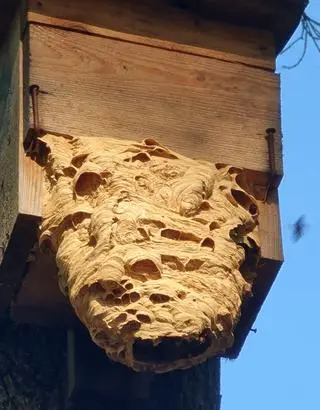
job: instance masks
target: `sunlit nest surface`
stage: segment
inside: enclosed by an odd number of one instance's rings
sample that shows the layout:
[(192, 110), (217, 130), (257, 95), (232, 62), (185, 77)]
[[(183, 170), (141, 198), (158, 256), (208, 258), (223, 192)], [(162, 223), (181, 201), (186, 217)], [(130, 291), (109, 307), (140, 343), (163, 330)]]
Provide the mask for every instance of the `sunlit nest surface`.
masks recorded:
[(45, 195), (40, 240), (40, 248), (51, 253), (56, 257), (60, 287), (70, 301), (77, 315), (88, 329), (94, 342), (102, 348), (110, 358), (140, 371), (148, 370), (160, 372), (189, 367), (215, 355), (223, 354), (234, 342), (233, 331), (239, 319), (242, 302), (250, 296), (254, 273), (259, 254), (259, 241), (257, 233), (258, 209), (255, 199), (250, 195), (245, 175), (242, 169), (189, 159), (171, 151), (151, 139), (137, 142), (104, 138), (69, 138), (47, 134), (41, 139), (49, 151), (45, 167)]

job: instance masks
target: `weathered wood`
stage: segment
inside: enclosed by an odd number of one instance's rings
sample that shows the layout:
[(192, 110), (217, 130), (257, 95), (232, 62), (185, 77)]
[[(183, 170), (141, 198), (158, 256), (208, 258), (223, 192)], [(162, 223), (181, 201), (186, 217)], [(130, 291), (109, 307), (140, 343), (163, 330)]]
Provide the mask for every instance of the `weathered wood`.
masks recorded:
[(189, 11), (166, 6), (163, 2), (150, 3), (124, 0), (96, 0), (92, 1), (84, 0), (45, 0), (41, 2), (30, 0), (29, 5), (28, 20), (33, 23), (39, 23), (102, 36), (124, 40), (140, 44), (145, 44), (170, 50), (181, 51), (186, 53), (242, 63), (272, 70), (274, 67), (275, 53), (273, 35), (265, 31), (208, 21), (202, 18), (197, 18)]
[[(206, 21), (219, 21), (227, 22), (237, 26), (244, 26), (256, 28), (261, 32), (268, 31), (275, 40), (276, 49), (277, 53), (290, 37), (298, 23), (301, 15), (308, 2), (304, 0), (281, 0), (277, 1), (259, 0), (162, 0), (145, 1), (141, 0), (130, 1), (124, 0), (116, 2), (112, 0), (97, 0), (93, 3), (97, 6), (88, 9), (90, 2), (85, 5), (85, 0), (81, 0), (77, 4), (77, 10), (72, 10), (67, 6), (75, 1), (71, 0), (64, 1), (44, 0), (40, 2), (31, 0), (30, 6), (31, 11), (55, 18), (69, 19), (95, 26), (106, 27), (111, 19), (102, 12), (107, 7), (111, 10), (110, 14), (114, 20), (110, 28), (119, 28), (116, 22), (128, 22), (123, 17), (132, 14), (140, 15), (139, 24), (146, 29), (141, 35), (154, 35), (154, 28), (150, 27), (149, 22), (150, 15), (159, 13), (163, 20), (171, 20), (174, 13), (186, 16), (175, 22), (189, 25), (188, 19), (195, 21), (195, 25), (200, 22), (200, 29), (207, 25)], [(138, 28), (129, 23), (125, 28), (121, 27), (120, 31), (130, 32), (130, 29), (134, 33)], [(260, 50), (263, 55), (268, 54), (264, 44)], [(101, 19), (94, 10), (99, 8), (101, 12)], [(147, 17), (143, 14), (147, 8), (150, 10)], [(114, 9), (116, 3), (121, 3)], [(103, 18), (107, 20), (103, 24)]]
[(260, 226), (261, 248), (263, 251), (262, 258), (268, 259), (272, 259), (278, 261), (283, 261), (283, 257), (281, 227), (279, 209), (279, 204), (278, 193), (276, 189), (270, 192), (266, 202), (259, 202), (260, 220), (259, 219)]
[(27, 256), (36, 239), (37, 224), (39, 220), (39, 203), (40, 194), (39, 189), (41, 182), (39, 175), (39, 170), (33, 162), (25, 157), (22, 145), (24, 131), (23, 110), (23, 60), (22, 45), (20, 41), (22, 21), (24, 17), (23, 3), (20, 8), (16, 2), (16, 7), (12, 12), (11, 28), (6, 37), (6, 41), (0, 51), (0, 116), (2, 120), (0, 128), (0, 284), (0, 314), (8, 308), (13, 295), (18, 287), (24, 271)]
[(259, 203), (260, 221), (261, 251), (261, 257), (257, 272), (257, 276), (252, 291), (253, 297), (248, 299), (244, 304), (242, 308), (242, 316), (235, 330), (235, 343), (232, 348), (227, 353), (227, 357), (234, 358), (238, 356), (245, 341), (246, 337), (252, 328), (261, 308), (264, 303), (283, 262), (283, 254), (281, 238), (281, 229), (279, 209), (278, 191), (275, 189), (269, 192), (268, 201)]
[[(141, 139), (147, 137), (156, 139), (170, 148), (190, 157), (231, 164), (265, 172), (269, 172), (269, 161), (265, 129), (271, 126), (279, 130), (279, 81), (275, 74), (238, 64), (179, 53), (121, 41), (76, 33), (32, 24), (30, 28), (30, 45), (31, 55), (30, 82), (39, 84), (45, 93), (40, 95), (40, 125), (47, 131), (77, 135), (108, 136), (112, 138)], [(282, 175), (282, 162), (279, 136), (276, 142), (276, 167), (278, 174)]]
[[(19, 137), (19, 40), (20, 36), (19, 23), (19, 14), (16, 7), (12, 12), (11, 17), (11, 26), (6, 36), (6, 41), (0, 51), (0, 116), (1, 120), (0, 133), (0, 285), (0, 313), (7, 307), (8, 294), (12, 295), (12, 283), (6, 281), (6, 276), (5, 267), (12, 264), (14, 257), (12, 250), (8, 246), (10, 242), (15, 242), (16, 236), (12, 239), (11, 234), (16, 228), (17, 217), (19, 212), (18, 192), (19, 188), (18, 180), (19, 166)], [(17, 257), (19, 260), (19, 251)]]
[(204, 16), (208, 19), (215, 19), (229, 22), (238, 25), (243, 25), (260, 28), (260, 30), (265, 29), (273, 33), (277, 49), (279, 52), (287, 40), (288, 41), (295, 28), (298, 24), (302, 13), (304, 9), (308, 4), (308, 0), (208, 0), (163, 0), (167, 3), (174, 4), (178, 7), (190, 9), (194, 13), (200, 16)]
[(17, 85), (19, 76), (19, 57), (18, 53), (19, 41), (19, 30), (17, 17), (11, 14), (11, 25), (10, 29), (6, 34), (6, 40), (0, 49), (0, 116), (1, 120), (0, 135), (0, 219), (1, 226), (0, 233), (0, 249), (4, 252), (10, 237), (18, 211), (18, 154), (17, 156), (19, 126), (18, 122), (19, 104), (19, 90)]
[(37, 249), (32, 255), (26, 267), (26, 275), (24, 279), (20, 290), (11, 308), (11, 316), (16, 322), (59, 327), (78, 326), (79, 324), (69, 303), (58, 287), (57, 278), (57, 268), (54, 259), (46, 254), (42, 253)]

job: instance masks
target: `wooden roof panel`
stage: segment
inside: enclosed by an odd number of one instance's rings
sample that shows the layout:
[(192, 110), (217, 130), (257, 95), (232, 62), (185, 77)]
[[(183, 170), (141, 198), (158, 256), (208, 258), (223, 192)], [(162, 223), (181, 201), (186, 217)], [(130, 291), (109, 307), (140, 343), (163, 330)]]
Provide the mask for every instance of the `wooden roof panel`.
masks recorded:
[(238, 25), (244, 25), (272, 31), (275, 35), (277, 48), (278, 52), (289, 39), (299, 23), (302, 14), (309, 0), (163, 0), (174, 6), (191, 10), (203, 18), (217, 20), (221, 20), (231, 22)]

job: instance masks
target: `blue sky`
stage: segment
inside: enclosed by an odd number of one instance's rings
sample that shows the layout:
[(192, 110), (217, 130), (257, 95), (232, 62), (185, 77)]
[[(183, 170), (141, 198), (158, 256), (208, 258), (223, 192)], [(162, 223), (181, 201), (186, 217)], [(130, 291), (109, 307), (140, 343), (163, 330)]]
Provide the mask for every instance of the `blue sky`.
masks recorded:
[[(222, 366), (222, 410), (244, 409), (249, 410), (320, 410), (320, 357), (319, 353), (320, 337), (320, 197), (318, 189), (320, 170), (319, 160), (320, 152), (320, 55), (311, 43), (303, 61), (299, 66), (291, 70), (282, 69), (282, 65), (293, 65), (301, 55), (303, 44), (299, 44), (277, 59), (278, 71), (281, 75), (282, 121), (285, 175), (280, 188), (281, 213), (285, 262), (255, 324), (259, 332), (250, 334), (238, 359), (234, 361), (223, 361)], [(305, 236), (297, 244), (291, 241), (291, 226), (303, 213), (309, 225)], [(307, 10), (308, 15), (320, 22), (320, 0), (311, 0)]]

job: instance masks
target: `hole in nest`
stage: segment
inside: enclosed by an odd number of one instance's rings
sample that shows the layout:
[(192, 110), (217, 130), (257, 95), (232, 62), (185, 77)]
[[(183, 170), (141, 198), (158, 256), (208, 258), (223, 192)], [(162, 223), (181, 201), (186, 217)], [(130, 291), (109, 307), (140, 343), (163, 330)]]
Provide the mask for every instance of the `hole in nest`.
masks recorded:
[(151, 323), (151, 319), (149, 315), (141, 313), (138, 313), (136, 316), (138, 320), (142, 323), (149, 323), (147, 324)]
[(247, 188), (247, 185), (245, 173), (244, 172), (240, 172), (236, 177), (235, 180), (236, 182), (239, 186), (241, 188), (244, 190), (248, 189)]
[(130, 298), (128, 294), (124, 294), (121, 299), (123, 304), (127, 305), (128, 304), (130, 303)]
[(93, 236), (90, 236), (89, 242), (88, 245), (92, 247), (95, 247), (97, 245), (97, 241), (95, 237), (96, 236), (91, 235)]
[(207, 211), (211, 209), (212, 209), (212, 208), (209, 202), (207, 201), (203, 201), (200, 206), (199, 209), (201, 211)]
[(209, 227), (210, 231), (217, 229), (221, 228), (220, 227), (220, 225), (215, 221), (214, 221), (210, 223)]
[(130, 308), (125, 311), (128, 313), (134, 315), (138, 312), (136, 311), (138, 310)]
[(257, 215), (258, 213), (258, 209), (257, 205), (254, 204), (250, 205), (249, 210), (249, 211), (251, 215)]
[(161, 236), (168, 239), (174, 240), (189, 241), (198, 242), (200, 241), (198, 237), (191, 233), (168, 228), (161, 230)]
[(251, 242), (249, 238), (249, 242), (252, 244), (252, 248), (248, 247), (247, 245), (241, 244), (245, 251), (245, 257), (239, 269), (239, 270), (244, 277), (244, 278), (248, 278), (252, 276), (256, 271), (257, 266), (259, 261), (260, 253), (259, 255), (259, 250), (252, 241)]
[(72, 158), (71, 163), (73, 165), (77, 168), (80, 168), (83, 164), (87, 158), (88, 156), (88, 154), (79, 154)]
[(101, 178), (99, 174), (94, 172), (83, 172), (79, 177), (76, 183), (75, 188), (76, 193), (80, 196), (90, 195), (93, 192), (97, 190), (101, 183)]
[(148, 240), (149, 239), (149, 235), (145, 229), (143, 228), (138, 228), (138, 231), (144, 240)]
[(155, 140), (151, 138), (146, 138), (148, 139), (143, 140), (143, 143), (148, 146), (159, 146), (159, 143)]
[(86, 219), (90, 217), (90, 215), (84, 212), (77, 212), (73, 214), (72, 215), (71, 217), (72, 223), (75, 229), (79, 225)]
[(113, 306), (115, 304), (114, 297), (114, 296), (110, 294), (105, 297), (105, 302), (106, 302), (108, 306)]
[(168, 302), (170, 299), (170, 297), (169, 296), (164, 294), (154, 293), (155, 294), (151, 294), (149, 300), (150, 298), (151, 302), (155, 304)]
[(72, 178), (76, 175), (77, 171), (74, 167), (70, 166), (71, 167), (68, 167), (64, 169), (63, 170), (64, 175), (68, 177)]
[(41, 240), (40, 245), (40, 251), (45, 254), (51, 253), (54, 252), (54, 247), (51, 238), (47, 237), (47, 238)]
[(122, 327), (121, 332), (122, 334), (129, 333), (133, 333), (140, 329), (141, 325), (141, 323), (136, 320), (131, 320), (128, 322)]
[(228, 165), (221, 163), (216, 163), (215, 166), (217, 170), (219, 170), (226, 167)]
[(184, 300), (186, 297), (187, 296), (185, 291), (182, 290), (178, 290), (177, 293), (178, 298), (182, 300)]
[(115, 325), (125, 322), (127, 318), (127, 314), (126, 313), (122, 313), (113, 320), (112, 321), (112, 325)]
[(119, 287), (118, 287), (114, 289), (113, 289), (112, 293), (115, 297), (119, 297), (124, 293), (124, 289)]
[(256, 214), (258, 210), (256, 205), (250, 197), (244, 192), (239, 190), (233, 189), (232, 188), (231, 193), (231, 194), (238, 204), (251, 213), (252, 215), (256, 215)]
[(166, 265), (170, 268), (174, 270), (184, 270), (184, 266), (182, 262), (180, 261), (178, 257), (171, 255), (161, 255), (161, 262)]
[(103, 331), (98, 331), (94, 337), (95, 341), (99, 344), (103, 346), (104, 345), (109, 343), (110, 341), (108, 335)]
[(138, 154), (133, 156), (132, 158), (132, 162), (139, 161), (144, 163), (150, 161), (151, 158), (150, 157), (147, 153), (142, 152)]
[(133, 303), (137, 302), (140, 298), (140, 297), (139, 293), (135, 292), (133, 292), (129, 294), (130, 301)]
[(157, 279), (161, 278), (161, 273), (158, 267), (154, 261), (146, 258), (147, 259), (142, 259), (137, 261), (130, 265), (130, 272), (132, 276), (137, 276), (145, 279), (148, 278), (153, 279)]
[(201, 355), (212, 345), (212, 336), (210, 330), (205, 330), (197, 337), (188, 339), (184, 339), (177, 337), (164, 337), (160, 339), (160, 342), (155, 345), (152, 340), (143, 340), (139, 339), (134, 342), (133, 347), (133, 356), (138, 362), (159, 364), (164, 363), (171, 363), (183, 359), (187, 359)]
[(107, 179), (107, 180), (111, 178), (112, 177), (112, 173), (110, 171), (104, 170), (106, 171), (102, 171), (100, 174), (100, 175), (103, 179)]
[(98, 282), (96, 282), (89, 286), (90, 293), (91, 292), (92, 292), (100, 295), (105, 293), (105, 290), (103, 286)]
[(244, 239), (244, 237), (246, 233), (245, 227), (242, 225), (237, 225), (237, 226), (229, 231), (229, 237), (236, 243), (242, 243)]
[(185, 269), (188, 271), (192, 271), (200, 269), (204, 262), (198, 259), (190, 259), (185, 266)]
[(213, 250), (214, 250), (215, 244), (213, 239), (209, 238), (205, 238), (201, 243), (201, 247), (205, 247), (210, 248)]
[(239, 168), (234, 167), (230, 167), (228, 171), (228, 173), (232, 175), (234, 174), (238, 174), (242, 172), (243, 171)]

